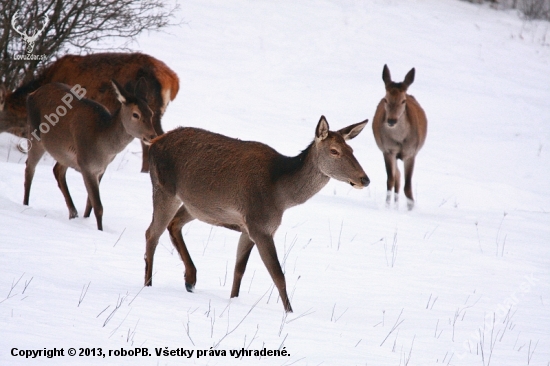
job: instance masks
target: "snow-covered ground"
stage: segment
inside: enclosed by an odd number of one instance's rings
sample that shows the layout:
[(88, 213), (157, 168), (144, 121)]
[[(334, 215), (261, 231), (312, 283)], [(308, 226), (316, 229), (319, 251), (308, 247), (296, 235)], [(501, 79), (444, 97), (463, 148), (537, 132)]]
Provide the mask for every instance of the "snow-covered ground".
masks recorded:
[[(24, 158), (15, 148), (17, 137), (0, 134), (0, 364), (72, 364), (217, 365), (262, 363), (277, 365), (550, 365), (550, 36), (548, 23), (525, 23), (514, 14), (454, 0), (296, 1), (184, 1), (181, 8), (186, 24), (169, 32), (141, 37), (136, 48), (166, 62), (180, 76), (181, 90), (162, 120), (166, 131), (177, 126), (196, 126), (243, 139), (263, 141), (286, 155), (297, 155), (313, 139), (315, 125), (323, 113), (334, 130), (371, 117), (384, 91), (381, 73), (387, 63), (395, 80), (401, 80), (410, 68), (416, 67), (416, 80), (409, 90), (425, 109), (429, 122), (427, 143), (418, 156), (413, 183), (417, 204), (413, 212), (406, 211), (404, 195), (398, 208), (385, 208), (385, 168), (369, 126), (350, 144), (372, 183), (361, 192), (335, 180), (307, 203), (287, 211), (275, 238), (279, 257), (283, 261), (294, 313), (285, 315), (265, 267), (254, 249), (237, 299), (229, 300), (238, 233), (194, 221), (182, 230), (198, 271), (196, 293), (185, 292), (182, 263), (165, 233), (156, 252), (154, 287), (143, 288), (145, 233), (152, 215), (150, 176), (139, 173), (141, 150), (136, 140), (110, 166), (101, 184), (105, 232), (96, 231), (95, 218), (69, 220), (67, 209), (52, 174), (53, 160), (47, 156), (37, 169), (28, 207), (22, 205)], [(68, 184), (81, 215), (87, 195), (79, 173), (68, 171)], [(145, 347), (152, 356), (78, 356), (80, 347), (85, 352), (132, 350)], [(64, 349), (64, 357), (27, 359), (10, 354), (22, 350)], [(286, 356), (231, 356), (230, 350), (286, 350)], [(155, 355), (165, 349), (194, 351), (192, 357)], [(77, 349), (76, 357), (67, 356), (70, 347)]]

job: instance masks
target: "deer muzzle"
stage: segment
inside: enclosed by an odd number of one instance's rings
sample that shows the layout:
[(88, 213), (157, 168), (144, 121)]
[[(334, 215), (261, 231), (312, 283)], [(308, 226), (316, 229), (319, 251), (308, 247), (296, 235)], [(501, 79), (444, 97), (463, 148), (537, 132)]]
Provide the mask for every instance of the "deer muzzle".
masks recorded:
[(397, 119), (391, 118), (393, 119), (388, 118), (387, 121), (387, 123), (389, 127), (393, 127), (397, 122)]
[(358, 182), (355, 182), (351, 180), (349, 182), (351, 186), (357, 189), (361, 189), (368, 186), (370, 184), (370, 180), (366, 175), (362, 177), (360, 177)]
[(158, 136), (155, 134), (153, 134), (148, 137), (142, 137), (141, 141), (146, 145), (151, 145), (153, 139), (154, 139)]

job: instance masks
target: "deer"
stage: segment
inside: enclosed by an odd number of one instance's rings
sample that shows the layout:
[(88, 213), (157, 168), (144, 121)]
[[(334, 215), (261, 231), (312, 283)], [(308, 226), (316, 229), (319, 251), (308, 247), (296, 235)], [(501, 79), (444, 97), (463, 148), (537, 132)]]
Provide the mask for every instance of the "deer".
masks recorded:
[(358, 189), (368, 186), (370, 181), (346, 141), (354, 138), (363, 130), (368, 120), (348, 126), (337, 131), (330, 131), (326, 118), (322, 116), (317, 125), (313, 142), (296, 157), (284, 156), (265, 144), (251, 141), (243, 141), (197, 128), (177, 128), (153, 140), (150, 151), (150, 173), (153, 190), (153, 210), (152, 221), (146, 232), (145, 273), (145, 286), (152, 286), (154, 253), (160, 236), (167, 228), (172, 243), (177, 250), (184, 264), (185, 287), (188, 292), (193, 292), (197, 281), (197, 271), (182, 236), (182, 227), (194, 219), (216, 226), (224, 227), (241, 233), (238, 243), (231, 298), (238, 297), (241, 283), (251, 251), (255, 245), (277, 289), (286, 312), (293, 312), (287, 293), (285, 277), (278, 259), (273, 237), (281, 222), (284, 211), (294, 206), (304, 203), (322, 189), (332, 178), (345, 182)]
[[(163, 62), (151, 56), (140, 53), (99, 53), (81, 56), (77, 55), (65, 55), (49, 65), (44, 69), (33, 79), (11, 92), (7, 91), (6, 86), (0, 85), (0, 132), (7, 132), (20, 136), (26, 137), (27, 127), (26, 97), (42, 85), (53, 82), (58, 82), (70, 85), (80, 84), (87, 92), (86, 97), (103, 105), (112, 114), (120, 105), (116, 94), (111, 86), (110, 79), (115, 79), (125, 88), (129, 91), (133, 91), (139, 79), (145, 79), (147, 87), (147, 102), (153, 113), (153, 127), (158, 135), (164, 133), (161, 124), (161, 119), (170, 101), (174, 100), (179, 90), (179, 80), (177, 75)], [(142, 161), (141, 172), (148, 172), (148, 145), (142, 142)]]
[(84, 97), (85, 89), (77, 89), (78, 84), (72, 87), (61, 83), (52, 83), (42, 86), (27, 96), (27, 107), (29, 128), (35, 128), (31, 134), (37, 139), (28, 152), (25, 170), (24, 193), (24, 205), (29, 205), (30, 190), (36, 166), (46, 151), (56, 160), (53, 170), (54, 175), (69, 210), (69, 220), (79, 216), (71, 197), (66, 180), (66, 173), (69, 166), (82, 174), (88, 196), (84, 217), (89, 217), (93, 207), (98, 230), (103, 230), (102, 220), (103, 208), (99, 193), (99, 184), (107, 167), (119, 153), (136, 137), (148, 145), (157, 135), (152, 123), (153, 113), (145, 100), (147, 88), (144, 81), (138, 81), (134, 94), (129, 92), (114, 80), (110, 82), (119, 102), (119, 108), (111, 114), (103, 105)]
[(424, 111), (416, 99), (407, 93), (409, 86), (414, 82), (415, 74), (415, 67), (407, 73), (403, 82), (393, 82), (388, 66), (384, 65), (382, 76), (385, 85), (386, 95), (379, 103), (376, 110), (372, 125), (375, 140), (377, 145), (383, 154), (387, 175), (387, 184), (386, 205), (390, 206), (392, 191), (394, 191), (394, 200), (396, 207), (398, 203), (398, 197), (400, 189), (400, 173), (397, 163), (397, 159), (403, 160), (405, 175), (405, 184), (404, 191), (407, 198), (407, 206), (410, 211), (414, 208), (414, 201), (412, 189), (412, 178), (416, 156), (424, 144), (427, 133), (427, 119)]

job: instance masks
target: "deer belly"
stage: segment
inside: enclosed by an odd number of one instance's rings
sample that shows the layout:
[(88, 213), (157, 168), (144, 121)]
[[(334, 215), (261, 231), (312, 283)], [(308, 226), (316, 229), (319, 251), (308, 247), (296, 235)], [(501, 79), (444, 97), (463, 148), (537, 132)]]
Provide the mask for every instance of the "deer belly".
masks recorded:
[(191, 216), (201, 221), (211, 225), (225, 227), (232, 230), (241, 231), (245, 224), (244, 220), (241, 214), (235, 210), (220, 208), (222, 207), (210, 207), (188, 204), (184, 202), (184, 205)]
[(70, 167), (79, 171), (81, 171), (77, 162), (77, 156), (76, 149), (73, 144), (59, 144), (54, 141), (49, 141), (44, 138), (43, 144), (46, 150), (59, 164)]

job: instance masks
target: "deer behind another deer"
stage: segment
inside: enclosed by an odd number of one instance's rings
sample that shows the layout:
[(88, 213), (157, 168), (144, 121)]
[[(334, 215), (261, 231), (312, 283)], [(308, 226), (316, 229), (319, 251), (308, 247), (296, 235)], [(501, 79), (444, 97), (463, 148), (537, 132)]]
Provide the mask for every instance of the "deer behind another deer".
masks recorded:
[[(152, 124), (153, 113), (146, 103), (146, 84), (142, 79), (136, 84), (136, 93), (129, 93), (113, 80), (112, 85), (121, 106), (111, 115), (101, 104), (85, 98), (71, 100), (71, 108), (64, 108), (64, 113), (56, 119), (52, 117), (71, 93), (69, 85), (58, 83), (46, 84), (30, 94), (27, 100), (29, 127), (34, 130), (31, 134), (37, 138), (29, 151), (25, 171), (25, 187), (24, 204), (29, 205), (30, 189), (37, 164), (45, 152), (49, 152), (56, 161), (53, 171), (69, 210), (69, 218), (74, 218), (78, 215), (69, 192), (66, 181), (66, 171), (70, 167), (82, 173), (88, 196), (84, 217), (88, 217), (93, 207), (98, 229), (102, 230), (103, 207), (99, 195), (99, 183), (108, 165), (135, 137), (148, 144), (157, 136)], [(52, 125), (46, 132), (40, 133), (45, 127)]]

